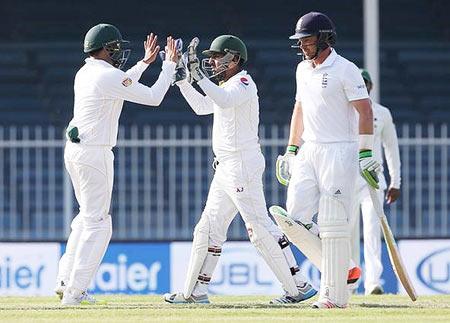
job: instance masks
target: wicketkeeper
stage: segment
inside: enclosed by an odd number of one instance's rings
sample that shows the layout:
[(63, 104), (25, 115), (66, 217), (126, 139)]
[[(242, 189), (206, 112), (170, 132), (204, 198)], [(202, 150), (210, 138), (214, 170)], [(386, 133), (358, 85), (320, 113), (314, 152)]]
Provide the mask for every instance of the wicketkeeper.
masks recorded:
[(206, 95), (199, 93), (186, 79), (186, 74), (182, 65), (177, 69), (176, 82), (182, 94), (196, 114), (201, 115), (214, 114), (212, 141), (215, 157), (215, 174), (211, 184), (205, 208), (195, 229), (191, 256), (184, 291), (164, 296), (166, 301), (172, 303), (209, 303), (207, 289), (220, 255), (229, 225), (239, 211), (244, 220), (250, 240), (279, 280), (287, 294), (272, 301), (272, 303), (296, 303), (312, 297), (317, 292), (302, 277), (287, 240), (283, 234), (268, 216), (264, 194), (262, 177), (265, 167), (265, 161), (261, 151), (258, 134), (259, 116), (259, 106), (257, 88), (251, 77), (243, 68), (247, 60), (247, 50), (245, 44), (237, 37), (230, 35), (222, 35), (215, 39), (208, 50), (202, 52), (209, 58), (203, 60), (203, 66), (220, 85), (215, 85), (203, 71), (196, 53), (198, 38), (192, 40), (186, 55), (189, 79), (200, 87)]

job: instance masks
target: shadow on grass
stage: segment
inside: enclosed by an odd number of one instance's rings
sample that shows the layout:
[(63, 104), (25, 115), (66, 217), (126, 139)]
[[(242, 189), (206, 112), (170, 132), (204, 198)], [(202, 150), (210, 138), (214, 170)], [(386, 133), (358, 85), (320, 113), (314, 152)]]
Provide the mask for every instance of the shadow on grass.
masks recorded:
[(164, 310), (169, 308), (174, 309), (200, 310), (217, 309), (228, 309), (232, 310), (237, 309), (277, 309), (290, 308), (305, 309), (310, 308), (310, 304), (285, 304), (275, 305), (264, 303), (230, 303), (194, 304), (170, 304), (160, 302), (162, 303), (119, 303), (100, 305), (87, 305), (63, 307), (58, 304), (54, 306), (45, 305), (41, 306), (37, 305), (33, 306), (14, 306), (0, 307), (0, 310), (5, 311), (27, 311), (45, 310), (49, 311), (70, 310), (127, 310), (138, 309), (136, 310), (149, 309)]

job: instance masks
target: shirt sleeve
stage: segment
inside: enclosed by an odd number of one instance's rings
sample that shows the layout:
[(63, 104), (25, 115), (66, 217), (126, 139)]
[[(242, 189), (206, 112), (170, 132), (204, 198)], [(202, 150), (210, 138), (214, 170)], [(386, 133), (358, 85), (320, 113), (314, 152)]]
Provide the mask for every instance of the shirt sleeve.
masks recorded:
[(228, 84), (222, 87), (215, 84), (207, 78), (204, 78), (197, 83), (207, 96), (220, 108), (224, 109), (236, 107), (241, 105), (248, 100), (252, 90), (251, 90), (254, 85), (248, 78), (243, 77), (245, 81), (241, 79), (239, 80), (234, 80)]
[(394, 123), (390, 112), (387, 111), (384, 122), (384, 126), (381, 133), (381, 139), (383, 146), (386, 160), (391, 181), (390, 186), (391, 187), (399, 189), (401, 184), (401, 172), (400, 170), (401, 166), (399, 150), (398, 139)]
[(134, 82), (138, 82), (142, 75), (149, 65), (149, 64), (144, 63), (141, 59), (141, 61), (137, 62), (137, 64), (132, 67), (125, 72)]
[(343, 85), (344, 91), (348, 101), (352, 101), (369, 98), (368, 92), (363, 79), (359, 70), (354, 63), (349, 63), (346, 68), (343, 77)]
[(300, 85), (300, 64), (298, 64), (296, 71), (296, 91), (295, 100), (299, 102), (301, 102), (301, 95), (300, 90), (301, 92)]
[(162, 70), (156, 82), (150, 87), (144, 85), (134, 80), (126, 73), (116, 69), (111, 72), (106, 74), (102, 80), (102, 88), (107, 96), (149, 106), (159, 106), (163, 99), (171, 84), (173, 75), (175, 71), (175, 62), (164, 61), (162, 66)]
[(177, 84), (183, 96), (186, 100), (194, 112), (198, 115), (203, 115), (212, 114), (214, 111), (214, 102), (208, 97), (203, 95), (196, 90), (188, 81), (183, 81)]

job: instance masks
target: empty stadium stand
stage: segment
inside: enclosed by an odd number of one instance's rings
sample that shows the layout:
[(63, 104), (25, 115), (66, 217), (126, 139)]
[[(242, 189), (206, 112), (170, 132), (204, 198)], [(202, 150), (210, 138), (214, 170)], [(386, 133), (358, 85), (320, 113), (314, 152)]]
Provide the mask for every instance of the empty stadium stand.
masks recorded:
[[(249, 63), (247, 67), (259, 86), (262, 122), (288, 123), (295, 90), (295, 66), (299, 59), (287, 38), (291, 33), (299, 15), (311, 10), (325, 11), (336, 22), (338, 34), (337, 51), (361, 66), (363, 62), (362, 35), (362, 1), (267, 1), (251, 2), (230, 1), (223, 3), (172, 1), (170, 7), (163, 3), (149, 3), (145, 1), (131, 0), (121, 7), (105, 6), (105, 1), (22, 1), (19, 7), (13, 0), (2, 3), (5, 17), (0, 23), (0, 36), (4, 40), (0, 45), (0, 124), (51, 124), (63, 127), (71, 118), (73, 100), (73, 79), (84, 58), (81, 47), (83, 35), (89, 27), (101, 21), (114, 23), (121, 29), (125, 37), (133, 41), (133, 53), (129, 62), (135, 62), (141, 54), (141, 40), (149, 30), (158, 32), (162, 44), (164, 36), (171, 32), (187, 41), (194, 35), (201, 36), (201, 48), (206, 47), (214, 36), (223, 33), (236, 33), (247, 42), (249, 49)], [(441, 122), (443, 118), (450, 119), (450, 92), (446, 88), (450, 77), (450, 45), (445, 43), (449, 38), (450, 23), (445, 19), (439, 19), (450, 5), (447, 1), (406, 0), (386, 1), (380, 0), (381, 33), (381, 103), (391, 108), (397, 122)], [(210, 123), (209, 118), (196, 118), (175, 88), (171, 88), (161, 108), (150, 112), (133, 104), (126, 104), (121, 120), (122, 124), (163, 123)], [(160, 61), (145, 72), (142, 81), (150, 85), (159, 73)]]

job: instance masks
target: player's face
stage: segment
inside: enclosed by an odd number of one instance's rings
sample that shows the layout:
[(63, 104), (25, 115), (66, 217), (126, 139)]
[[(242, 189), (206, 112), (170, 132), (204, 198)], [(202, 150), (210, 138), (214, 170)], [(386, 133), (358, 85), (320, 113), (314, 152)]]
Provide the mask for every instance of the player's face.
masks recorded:
[(221, 64), (220, 63), (220, 59), (225, 55), (221, 53), (215, 53), (210, 57), (209, 62), (214, 73), (216, 73)]
[(310, 59), (314, 57), (316, 55), (317, 49), (317, 42), (318, 38), (314, 35), (315, 36), (310, 36), (301, 38), (298, 43), (298, 44), (304, 55), (306, 59)]

